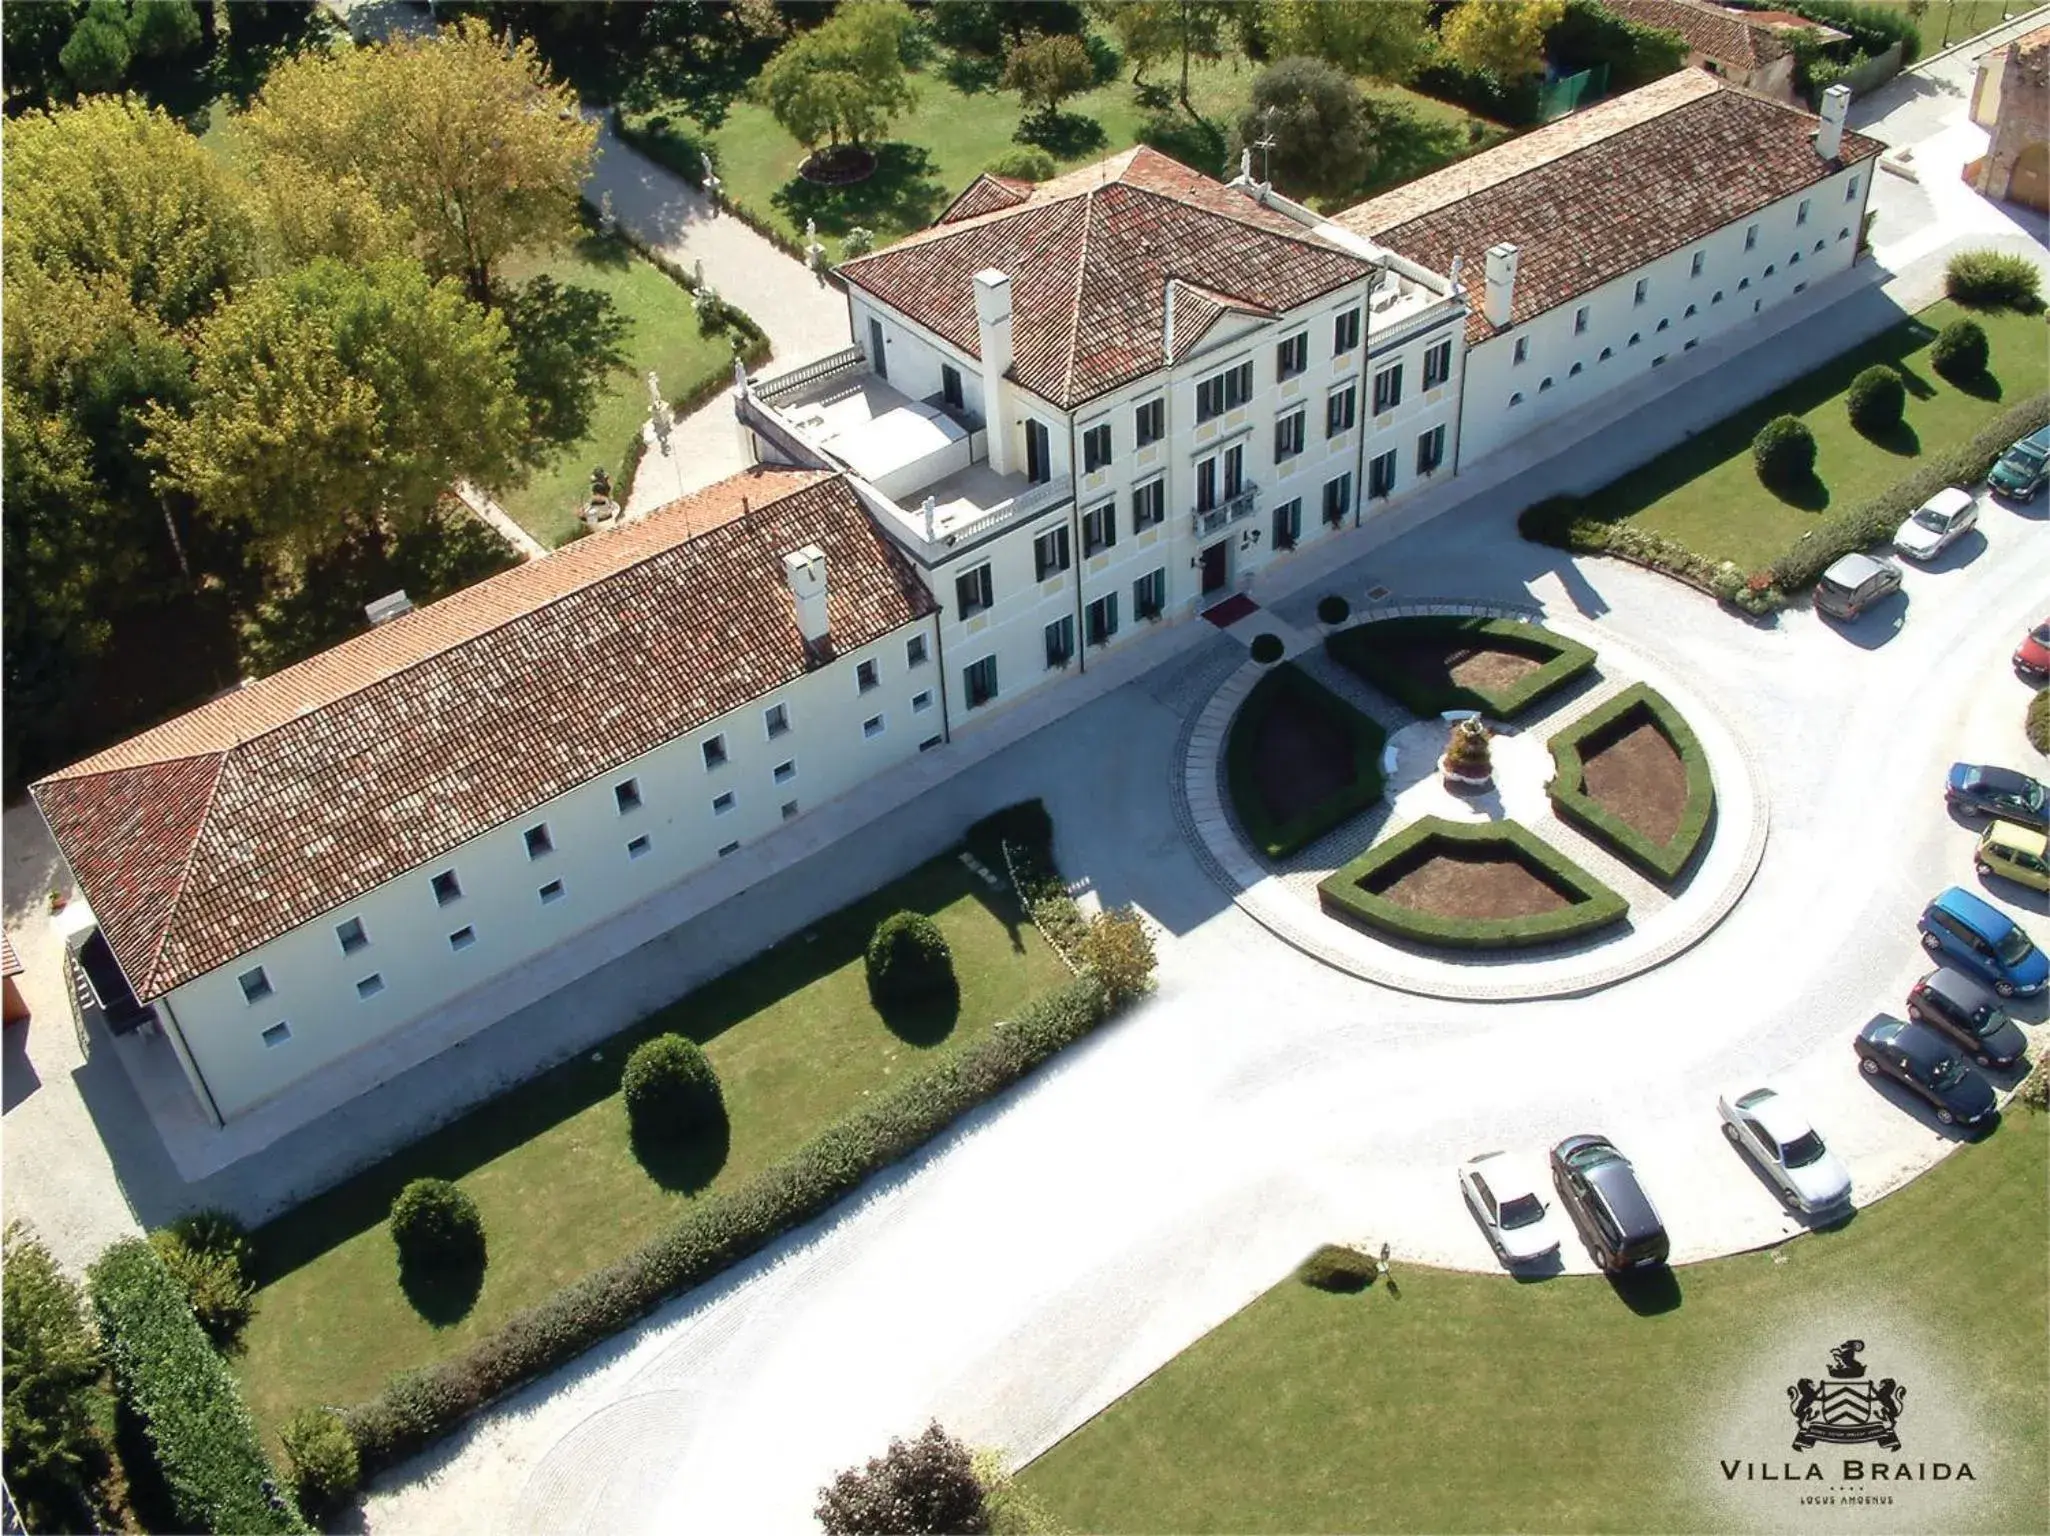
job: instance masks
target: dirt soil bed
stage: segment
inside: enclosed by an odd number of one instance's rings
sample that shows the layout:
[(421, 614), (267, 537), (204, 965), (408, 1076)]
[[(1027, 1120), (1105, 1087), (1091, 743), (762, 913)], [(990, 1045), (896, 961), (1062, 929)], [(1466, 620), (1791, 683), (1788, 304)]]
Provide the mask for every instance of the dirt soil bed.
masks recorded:
[(1540, 668), (1542, 660), (1504, 649), (1472, 647), (1453, 637), (1420, 637), (1397, 642), (1384, 648), (1389, 658), (1425, 682), (1440, 687), (1451, 685), (1489, 693), (1499, 693)]
[(1647, 719), (1639, 718), (1636, 724), (1583, 760), (1584, 788), (1590, 797), (1656, 844), (1669, 843), (1680, 827), (1689, 795), (1686, 768), (1668, 739)]
[(1374, 893), (1405, 907), (1439, 916), (1488, 919), (1530, 916), (1559, 910), (1571, 904), (1569, 898), (1528, 869), (1521, 861), (1511, 857), (1456, 858), (1438, 852)]
[(1279, 823), (1289, 822), (1347, 787), (1353, 780), (1353, 753), (1350, 739), (1339, 724), (1292, 694), (1284, 693), (1275, 700), (1261, 725), (1253, 761), (1255, 787), (1269, 816)]

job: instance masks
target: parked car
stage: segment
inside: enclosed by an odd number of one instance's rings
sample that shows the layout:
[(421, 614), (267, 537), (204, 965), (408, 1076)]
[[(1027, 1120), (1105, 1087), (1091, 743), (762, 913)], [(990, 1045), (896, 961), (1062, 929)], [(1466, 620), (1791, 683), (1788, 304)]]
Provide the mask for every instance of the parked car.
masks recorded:
[(1826, 1145), (1796, 1104), (1771, 1088), (1760, 1087), (1737, 1096), (1719, 1099), (1718, 1108), (1727, 1138), (1772, 1180), (1784, 1201), (1808, 1215), (1838, 1209), (1850, 1201), (1851, 1185), (1847, 1170)]
[(2046, 844), (2050, 844), (2050, 836), (2041, 830), (2027, 828), (2002, 820), (1995, 820), (1982, 833), (1975, 856), (1975, 866), (1982, 876), (2000, 876), (2037, 891), (2050, 891), (2050, 858), (2046, 858)]
[(1921, 561), (1932, 560), (1977, 524), (1977, 505), (1971, 493), (1955, 487), (1947, 487), (1929, 498), (1902, 526), (1894, 538), (1894, 548), (1902, 554)]
[(1526, 1163), (1496, 1151), (1477, 1156), (1460, 1169), (1459, 1180), (1463, 1195), (1500, 1258), (1507, 1264), (1525, 1263), (1556, 1254), (1560, 1246), (1554, 1224), (1547, 1220), (1547, 1204), (1540, 1195), (1541, 1181), (1534, 1159)]
[(2006, 1068), (2015, 1064), (2026, 1052), (2027, 1040), (1990, 991), (1964, 972), (1946, 965), (1915, 983), (1904, 1006), (1909, 1021), (1935, 1028), (1984, 1067)]
[(2035, 779), (2015, 771), (1995, 766), (1954, 763), (1948, 773), (1945, 789), (1946, 801), (1967, 817), (1992, 816), (2038, 830), (2050, 825), (2050, 789)]
[(1924, 948), (1988, 982), (2001, 997), (2038, 993), (2050, 982), (2050, 962), (2014, 921), (1982, 898), (1953, 885), (1929, 903), (1918, 922)]
[(2046, 619), (2026, 634), (2013, 655), (2013, 666), (2026, 680), (2039, 683), (2050, 679), (2050, 619)]
[(1651, 1201), (1623, 1153), (1599, 1135), (1575, 1135), (1554, 1146), (1550, 1155), (1553, 1183), (1598, 1267), (1610, 1274), (1665, 1264), (1669, 1253), (1669, 1238)]
[(1854, 553), (1841, 557), (1823, 573), (1815, 588), (1814, 601), (1817, 608), (1841, 619), (1853, 620), (1882, 599), (1899, 589), (1902, 577), (1898, 567), (1862, 553)]
[(1967, 1065), (1943, 1036), (1925, 1025), (1878, 1017), (1863, 1027), (1853, 1042), (1862, 1070), (1869, 1076), (1889, 1076), (1927, 1100), (1942, 1124), (1976, 1125), (1991, 1116), (1997, 1107), (1994, 1092), (1984, 1078)]
[(2050, 482), (2050, 427), (2045, 427), (2016, 442), (2004, 453), (1991, 472), (1989, 482), (1991, 489), (2007, 500), (2030, 501)]

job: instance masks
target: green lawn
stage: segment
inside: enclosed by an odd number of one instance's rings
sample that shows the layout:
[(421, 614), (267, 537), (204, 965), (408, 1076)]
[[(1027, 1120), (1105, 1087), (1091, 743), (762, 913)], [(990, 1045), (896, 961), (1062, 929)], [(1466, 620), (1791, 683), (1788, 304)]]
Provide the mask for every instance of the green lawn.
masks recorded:
[[(890, 127), (891, 138), (878, 148), (878, 172), (864, 183), (844, 188), (815, 187), (796, 174), (807, 153), (760, 105), (736, 100), (717, 129), (707, 130), (675, 104), (625, 117), (628, 128), (652, 135), (651, 151), (693, 179), (699, 174), (699, 150), (710, 148), (728, 196), (799, 242), (808, 216), (831, 242), (854, 226), (869, 228), (880, 246), (928, 225), (954, 196), (997, 157), (1022, 146), (1016, 136), (1022, 114), (1017, 94), (994, 89), (992, 69), (942, 53), (912, 77), (919, 103)], [(1366, 94), (1384, 114), (1383, 161), (1375, 176), (1342, 206), (1507, 136), (1509, 130), (1400, 87), (1363, 83)], [(1238, 58), (1191, 65), (1191, 99), (1204, 122), (1194, 122), (1178, 104), (1162, 110), (1179, 129), (1169, 151), (1206, 172), (1220, 172), (1231, 125), (1245, 108), (1258, 67)], [(1066, 132), (1045, 147), (1065, 169), (1134, 145), (1153, 110), (1142, 106), (1127, 72), (1063, 105)], [(1179, 70), (1160, 67), (1149, 74), (1149, 85), (1177, 86)]]
[[(708, 984), (591, 1053), (522, 1085), (337, 1188), (296, 1208), (254, 1235), (263, 1282), (238, 1368), (257, 1420), (272, 1433), (299, 1406), (364, 1400), (394, 1371), (454, 1352), (566, 1283), (625, 1254), (676, 1217), (696, 1193), (735, 1189), (898, 1076), (960, 1050), (1030, 998), (1068, 979), (1062, 963), (1012, 910), (950, 857), (935, 861)], [(414, 1310), (398, 1286), (394, 1251), (383, 1223), (393, 1196), (409, 1179), (430, 1175), (456, 1179), (476, 1198), (486, 1229), (491, 1263), (473, 1310), (453, 1326), (434, 1328)], [(701, 1040), (720, 1078), (731, 1125), (730, 1143), (708, 1136), (660, 1174), (673, 1187), (665, 1188), (633, 1155), (617, 1083), (626, 1056), (640, 1039), (670, 1029)], [(952, 1026), (894, 1033), (868, 1002), (861, 953), (877, 921), (902, 908), (932, 914), (951, 945), (963, 996)]]
[[(1998, 26), (2006, 19), (2023, 15), (2033, 7), (2033, 0), (1930, 0), (1916, 27), (1922, 40), (1922, 58), (1928, 57)], [(1902, 4), (1905, 0), (1884, 0), (1890, 4)]]
[[(544, 545), (558, 545), (579, 527), (576, 513), (588, 494), (591, 468), (602, 465), (617, 478), (627, 446), (649, 417), (647, 371), (658, 373), (665, 396), (673, 401), (690, 395), (711, 380), (731, 374), (733, 348), (727, 334), (707, 334), (700, 329), (689, 293), (620, 239), (589, 235), (553, 257), (516, 259), (505, 263), (504, 276), (515, 284), (544, 273), (562, 283), (605, 292), (632, 328), (623, 344), (629, 366), (615, 370), (593, 410), (591, 431), (581, 440), (559, 452), (518, 487), (498, 491), (497, 498), (506, 511)], [(645, 470), (657, 474), (664, 468), (658, 457)]]
[[(1991, 341), (1990, 384), (1970, 393), (1938, 377), (1924, 353), (1942, 327), (1965, 312), (1944, 300), (1645, 464), (1587, 498), (1587, 515), (1661, 533), (1714, 560), (1731, 560), (1746, 571), (1761, 569), (1831, 512), (1848, 510), (1885, 491), (1918, 468), (1927, 456), (1954, 450), (2004, 408), (2050, 387), (2050, 345), (2044, 317), (2007, 311), (1973, 312)], [(1802, 416), (1817, 438), (1816, 489), (1792, 500), (1767, 489), (1757, 480), (1749, 444), (1763, 423), (1784, 412)], [(1866, 439), (1850, 427), (1843, 396), (1853, 376), (1876, 362), (1901, 370), (1910, 391), (1904, 428), (1880, 444)]]
[[(1687, 1530), (1728, 1528), (1729, 1514), (1702, 1507), (1692, 1489), (1717, 1478), (1716, 1457), (1787, 1458), (1784, 1376), (1751, 1365), (1755, 1345), (1866, 1322), (1891, 1308), (1944, 1350), (1952, 1392), (1908, 1374), (1902, 1456), (1916, 1456), (1915, 1415), (1959, 1423), (1984, 1497), (1979, 1529), (2040, 1530), (2046, 1494), (2046, 1255), (2050, 1250), (2043, 1171), (2050, 1119), (2017, 1107), (1984, 1144), (1968, 1147), (1836, 1232), (1677, 1271), (1678, 1306), (1639, 1315), (1603, 1279), (1573, 1276), (1524, 1285), (1506, 1277), (1395, 1267), (1401, 1293), (1329, 1294), (1286, 1279), (1026, 1469), (1019, 1482), (1073, 1529), (1090, 1531)], [(1886, 1338), (1870, 1330), (1875, 1367)]]

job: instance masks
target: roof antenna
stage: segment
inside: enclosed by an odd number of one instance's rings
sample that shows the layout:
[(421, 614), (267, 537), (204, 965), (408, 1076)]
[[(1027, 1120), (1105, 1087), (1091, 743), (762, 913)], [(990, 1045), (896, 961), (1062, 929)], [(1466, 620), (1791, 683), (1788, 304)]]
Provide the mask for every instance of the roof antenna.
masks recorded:
[(1270, 162), (1271, 150), (1278, 145), (1272, 129), (1272, 121), (1276, 108), (1269, 106), (1263, 110), (1263, 126), (1266, 131), (1251, 147), (1261, 150), (1262, 175), (1259, 187), (1260, 201), (1264, 203), (1271, 189)]

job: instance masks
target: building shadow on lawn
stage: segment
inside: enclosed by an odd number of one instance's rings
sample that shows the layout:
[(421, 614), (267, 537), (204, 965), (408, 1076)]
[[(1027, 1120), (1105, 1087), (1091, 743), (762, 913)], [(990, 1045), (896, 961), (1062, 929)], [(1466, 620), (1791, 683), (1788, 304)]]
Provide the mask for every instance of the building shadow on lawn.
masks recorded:
[(1608, 1282), (1619, 1299), (1635, 1314), (1642, 1317), (1659, 1315), (1677, 1310), (1683, 1301), (1682, 1292), (1677, 1276), (1669, 1265), (1660, 1265), (1650, 1269), (1608, 1275)]
[(476, 1255), (432, 1264), (399, 1260), (398, 1275), (400, 1287), (418, 1316), (438, 1329), (456, 1325), (471, 1313), (481, 1293), (487, 1267), (487, 1254), (481, 1242)]
[(725, 1166), (731, 1147), (731, 1121), (722, 1103), (706, 1123), (683, 1136), (651, 1135), (630, 1124), (630, 1144), (634, 1157), (648, 1177), (666, 1192), (690, 1194), (706, 1188)]
[(944, 202), (945, 191), (938, 180), (931, 154), (921, 146), (892, 141), (874, 147), (876, 163), (873, 173), (863, 181), (837, 186), (818, 185), (796, 174), (771, 196), (771, 202), (801, 229), (807, 219), (815, 220), (820, 230), (840, 236), (855, 226), (915, 230), (930, 224)]

